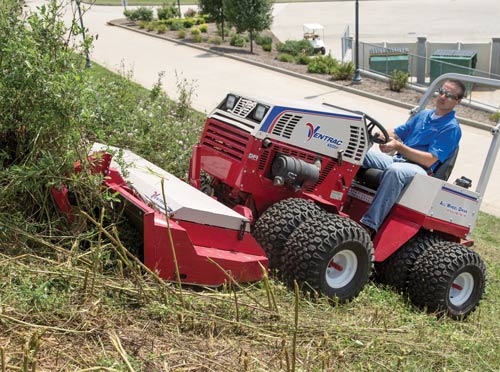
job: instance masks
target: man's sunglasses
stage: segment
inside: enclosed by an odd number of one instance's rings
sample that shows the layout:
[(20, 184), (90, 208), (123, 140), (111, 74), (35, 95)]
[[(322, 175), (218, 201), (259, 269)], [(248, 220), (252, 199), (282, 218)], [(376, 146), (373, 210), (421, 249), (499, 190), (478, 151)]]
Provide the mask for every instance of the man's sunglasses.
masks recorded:
[(440, 95), (444, 95), (446, 98), (451, 99), (458, 100), (459, 98), (458, 96), (447, 90), (443, 88), (440, 88), (436, 90), (436, 94), (437, 93)]

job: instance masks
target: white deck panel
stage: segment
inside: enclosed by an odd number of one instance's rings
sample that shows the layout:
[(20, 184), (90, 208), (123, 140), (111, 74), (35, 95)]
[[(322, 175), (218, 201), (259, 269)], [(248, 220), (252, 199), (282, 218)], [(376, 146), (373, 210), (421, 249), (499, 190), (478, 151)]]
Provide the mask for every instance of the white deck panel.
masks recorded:
[[(175, 219), (236, 230), (239, 230), (243, 221), (248, 221), (248, 219), (166, 171), (128, 150), (121, 150), (123, 154), (123, 160), (127, 165), (124, 178), (146, 201), (155, 205), (160, 211), (165, 212), (161, 181), (164, 179), (164, 188), (169, 215)], [(95, 143), (92, 148), (92, 152), (109, 150), (120, 151), (120, 149), (102, 144)], [(111, 166), (121, 171), (121, 166), (113, 160)], [(246, 231), (250, 229), (247, 222)]]

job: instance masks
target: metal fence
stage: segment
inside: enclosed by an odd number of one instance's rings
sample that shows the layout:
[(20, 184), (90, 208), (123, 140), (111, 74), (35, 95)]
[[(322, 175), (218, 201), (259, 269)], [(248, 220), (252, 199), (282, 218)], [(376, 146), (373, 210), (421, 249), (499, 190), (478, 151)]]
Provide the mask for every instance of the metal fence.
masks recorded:
[[(493, 54), (491, 43), (432, 43), (425, 40), (418, 40), (417, 42), (407, 43), (390, 43), (386, 42), (370, 43), (359, 41), (359, 65), (361, 70), (369, 71), (383, 77), (389, 77), (395, 66), (409, 74), (409, 81), (415, 86), (427, 87), (437, 75), (448, 72), (455, 72), (463, 74), (496, 79), (500, 79), (500, 75), (491, 72)], [(441, 50), (475, 51), (477, 55), (474, 67), (468, 67), (440, 60), (433, 55)], [(342, 36), (342, 59), (354, 58), (352, 38), (349, 34), (348, 26)], [(468, 84), (469, 95), (467, 100), (472, 103), (477, 103), (498, 110), (498, 104), (493, 105), (474, 99), (480, 97), (478, 92), (485, 89), (481, 86)], [(402, 56), (401, 60), (397, 61), (397, 55)], [(385, 60), (380, 56), (386, 56)]]
[[(416, 43), (368, 43), (359, 41), (360, 49), (359, 53), (360, 57), (360, 68), (370, 71), (370, 58), (372, 50), (385, 50), (388, 55), (394, 54), (393, 50), (406, 49), (408, 57), (408, 69), (411, 76), (416, 78), (419, 74), (419, 65), (424, 65), (424, 71), (425, 81), (417, 83), (421, 85), (426, 85), (430, 82), (431, 62), (437, 62), (432, 60), (433, 53), (441, 49), (448, 49), (453, 50), (452, 46), (456, 45), (451, 44), (428, 43), (427, 48), (426, 57), (422, 57), (416, 53)], [(458, 67), (464, 71), (460, 73), (489, 78), (500, 79), (500, 75), (495, 74), (490, 72), (488, 68), (489, 64), (490, 53), (485, 51), (487, 44), (479, 44), (471, 46), (471, 50), (476, 50), (479, 58), (475, 67), (471, 68), (442, 61), (437, 65), (444, 70), (451, 68)], [(387, 59), (388, 63), (391, 60)]]

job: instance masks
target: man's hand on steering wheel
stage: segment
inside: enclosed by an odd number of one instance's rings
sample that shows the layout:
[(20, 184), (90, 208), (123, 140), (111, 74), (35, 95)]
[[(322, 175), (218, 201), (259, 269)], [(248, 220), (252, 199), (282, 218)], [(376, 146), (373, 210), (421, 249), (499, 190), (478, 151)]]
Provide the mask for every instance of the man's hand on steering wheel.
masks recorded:
[[(366, 114), (364, 114), (366, 122), (367, 122), (366, 126), (368, 135), (368, 141), (379, 144), (383, 144), (387, 143), (390, 139), (388, 132), (382, 124), (370, 116)], [(381, 131), (373, 133), (375, 128)]]

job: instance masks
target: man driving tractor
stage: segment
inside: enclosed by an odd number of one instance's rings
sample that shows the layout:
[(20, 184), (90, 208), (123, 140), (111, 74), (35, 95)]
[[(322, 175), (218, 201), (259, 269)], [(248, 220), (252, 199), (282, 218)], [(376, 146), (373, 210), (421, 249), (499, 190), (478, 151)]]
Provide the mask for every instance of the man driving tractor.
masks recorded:
[[(371, 149), (367, 154), (363, 163), (363, 167), (383, 170), (380, 185), (369, 208), (360, 221), (371, 234), (377, 232), (386, 217), (404, 189), (417, 173), (424, 174), (432, 174), (436, 167), (451, 157), (458, 148), (461, 137), (461, 130), (454, 111), (455, 106), (460, 103), (466, 92), (465, 86), (460, 80), (450, 80), (445, 81), (442, 87), (437, 90), (438, 95), (435, 109), (421, 111), (404, 124), (389, 131), (389, 139), (387, 143), (379, 145), (381, 152)], [(389, 155), (395, 152), (394, 156)]]

